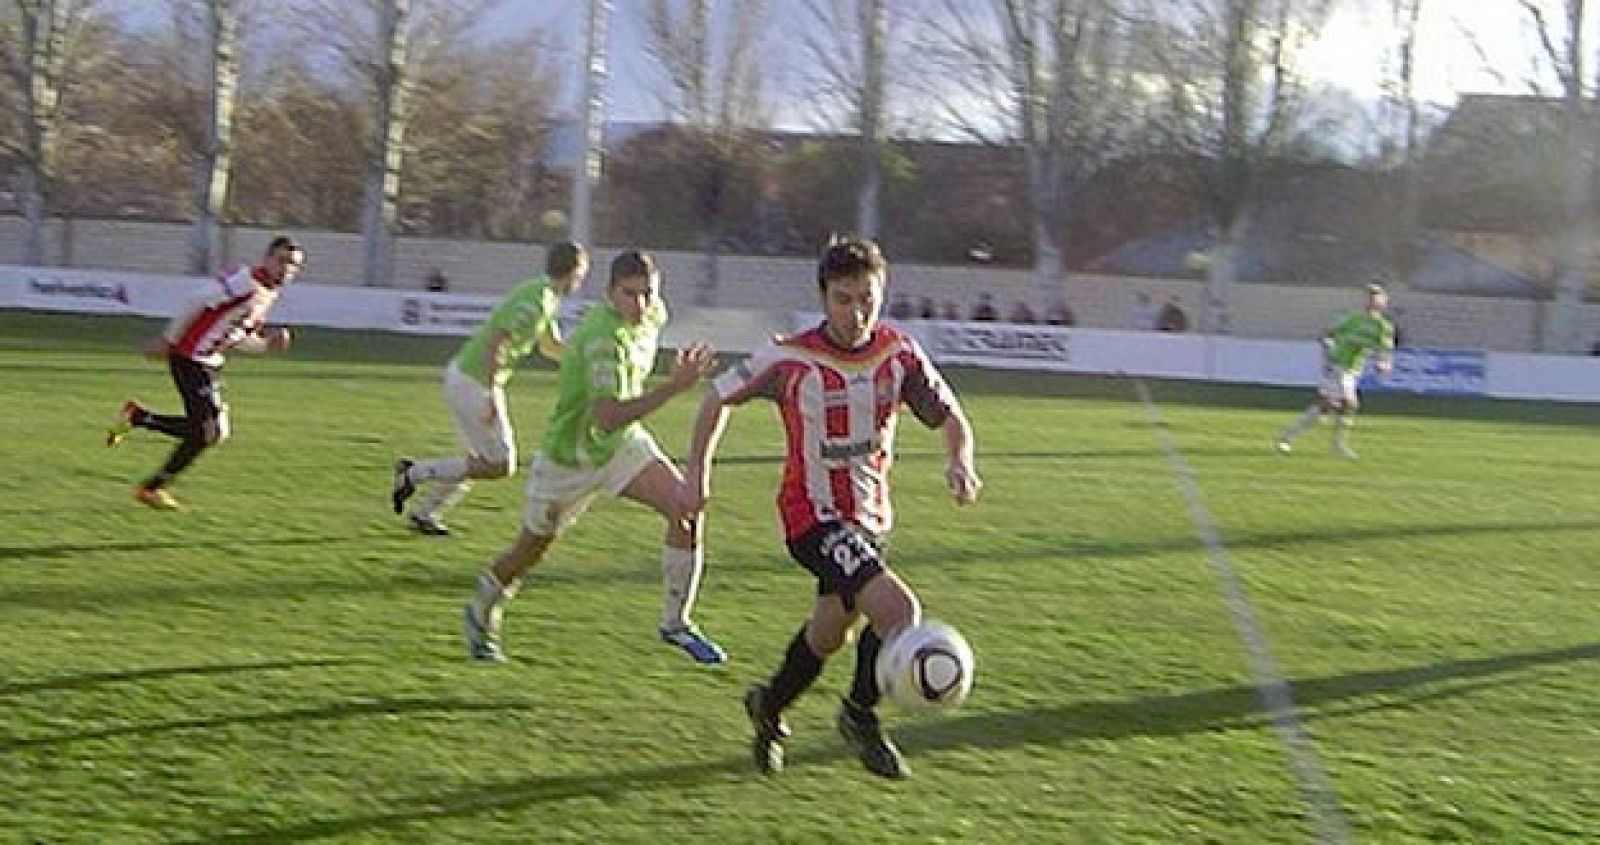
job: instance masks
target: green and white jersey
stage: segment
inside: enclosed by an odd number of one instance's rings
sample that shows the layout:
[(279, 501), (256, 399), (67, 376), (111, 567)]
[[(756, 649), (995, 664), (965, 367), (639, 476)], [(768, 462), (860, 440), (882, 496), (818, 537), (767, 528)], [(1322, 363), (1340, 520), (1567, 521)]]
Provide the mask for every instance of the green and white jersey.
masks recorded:
[[(541, 334), (553, 331), (553, 323), (558, 313), (562, 297), (552, 289), (549, 277), (542, 275), (521, 283), (511, 290), (458, 351), (453, 362), (458, 369), (485, 387), (503, 387), (513, 374), (516, 364), (532, 352)], [(491, 336), (497, 332), (505, 332), (505, 340), (499, 345), (493, 362), (486, 362), (485, 355)]]
[(1363, 311), (1348, 314), (1329, 329), (1325, 336), (1333, 342), (1326, 355), (1330, 365), (1345, 372), (1359, 372), (1363, 367), (1369, 352), (1378, 351), (1386, 355), (1395, 348), (1393, 323), (1382, 315), (1371, 315)]
[(658, 298), (648, 307), (639, 325), (627, 325), (607, 301), (591, 307), (568, 339), (559, 370), (559, 394), (545, 432), (543, 451), (554, 463), (570, 466), (601, 466), (611, 458), (620, 442), (631, 432), (642, 426), (638, 420), (608, 432), (599, 428), (594, 417), (593, 406), (596, 399), (631, 400), (644, 394), (646, 381), (654, 367), (660, 330), (667, 320), (665, 304)]

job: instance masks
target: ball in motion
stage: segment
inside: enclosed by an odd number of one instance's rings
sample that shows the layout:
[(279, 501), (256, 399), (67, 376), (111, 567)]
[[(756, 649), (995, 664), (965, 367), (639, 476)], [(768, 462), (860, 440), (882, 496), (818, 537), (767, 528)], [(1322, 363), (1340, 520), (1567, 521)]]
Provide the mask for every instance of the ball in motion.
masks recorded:
[(879, 688), (890, 700), (906, 709), (952, 709), (964, 702), (971, 690), (975, 668), (975, 657), (965, 638), (952, 627), (934, 620), (925, 620), (920, 624), (903, 630), (883, 645), (877, 661), (876, 675)]
[(544, 211), (540, 218), (541, 225), (546, 229), (552, 231), (562, 230), (566, 228), (568, 220), (566, 214), (558, 209), (551, 209)]

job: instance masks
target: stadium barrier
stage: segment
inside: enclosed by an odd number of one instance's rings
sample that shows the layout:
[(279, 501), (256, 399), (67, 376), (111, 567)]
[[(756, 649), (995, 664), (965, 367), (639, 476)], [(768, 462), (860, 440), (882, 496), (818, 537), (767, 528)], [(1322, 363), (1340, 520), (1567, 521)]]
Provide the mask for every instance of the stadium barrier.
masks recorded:
[[(950, 321), (916, 321), (904, 325), (941, 364), (1020, 370), (1111, 374), (1308, 387), (1317, 383), (1321, 352), (1314, 340), (1292, 341), (1138, 331)], [(1600, 403), (1600, 358), (1432, 349), (1405, 349), (1397, 355), (1394, 373), (1368, 382), (1372, 389), (1421, 393)], [(464, 335), (484, 319), (498, 299), (490, 296), (298, 284), (290, 286), (272, 315), (274, 323), (440, 335)], [(167, 317), (214, 282), (205, 278), (0, 266), (0, 308)], [(663, 342), (671, 347), (693, 338), (705, 338), (724, 352), (748, 352), (768, 335), (773, 315), (753, 311), (732, 319), (690, 311), (668, 328)], [(814, 311), (788, 314), (790, 326), (814, 326), (818, 316)], [(586, 303), (574, 303), (565, 319), (571, 319)]]

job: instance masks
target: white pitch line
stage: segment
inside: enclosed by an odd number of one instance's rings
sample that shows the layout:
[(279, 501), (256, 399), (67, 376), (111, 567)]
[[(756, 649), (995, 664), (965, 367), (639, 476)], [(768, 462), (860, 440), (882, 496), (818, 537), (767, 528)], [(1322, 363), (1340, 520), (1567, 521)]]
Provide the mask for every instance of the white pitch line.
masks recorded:
[(1265, 634), (1228, 559), (1228, 554), (1212, 517), (1205, 506), (1188, 462), (1176, 447), (1145, 382), (1135, 379), (1133, 384), (1187, 504), (1193, 524), (1207, 552), (1211, 568), (1221, 585), (1235, 630), (1246, 647), (1257, 692), (1269, 712), (1274, 729), (1291, 763), (1302, 798), (1309, 806), (1318, 842), (1336, 845), (1349, 841), (1349, 828), (1336, 793), (1320, 763), (1314, 747), (1304, 729), (1287, 682), (1277, 668)]

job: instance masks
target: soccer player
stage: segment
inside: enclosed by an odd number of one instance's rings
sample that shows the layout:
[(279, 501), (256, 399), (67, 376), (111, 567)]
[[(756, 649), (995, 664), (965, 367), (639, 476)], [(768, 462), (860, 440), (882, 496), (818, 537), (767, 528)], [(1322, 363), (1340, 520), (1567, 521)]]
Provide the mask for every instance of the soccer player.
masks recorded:
[(682, 476), (640, 421), (674, 397), (694, 387), (714, 364), (710, 347), (697, 343), (678, 350), (668, 381), (648, 390), (645, 383), (655, 364), (659, 332), (667, 319), (656, 264), (649, 254), (627, 250), (613, 260), (604, 299), (588, 311), (571, 336), (559, 369), (559, 396), (548, 423), (541, 452), (534, 456), (526, 489), (522, 528), (517, 539), (478, 576), (475, 594), (463, 610), (468, 653), (480, 660), (504, 660), (501, 642), (502, 618), (524, 575), (539, 562), (555, 538), (577, 519), (599, 492), (625, 497), (652, 507), (666, 519), (661, 561), (665, 588), (659, 637), (704, 665), (725, 662), (726, 652), (693, 624), (690, 617), (703, 567), (700, 522), (681, 512)]
[(209, 289), (171, 319), (162, 335), (146, 347), (147, 356), (165, 359), (184, 406), (183, 416), (155, 414), (133, 400), (126, 400), (106, 435), (107, 446), (118, 445), (133, 428), (145, 428), (179, 440), (162, 468), (133, 489), (135, 500), (158, 510), (177, 510), (181, 505), (165, 488), (206, 449), (223, 442), (231, 430), (218, 376), (230, 348), (253, 353), (286, 351), (292, 338), (287, 327), (266, 328), (264, 322), (285, 284), (294, 279), (305, 262), (304, 251), (295, 241), (283, 235), (272, 239), (260, 263), (217, 276), (217, 287)]
[(1316, 400), (1306, 411), (1276, 437), (1275, 446), (1281, 453), (1290, 453), (1294, 439), (1318, 422), (1324, 413), (1334, 413), (1333, 451), (1341, 457), (1352, 459), (1358, 457), (1347, 441), (1359, 406), (1357, 384), (1369, 354), (1376, 352), (1375, 368), (1382, 374), (1389, 371), (1395, 346), (1395, 328), (1385, 314), (1388, 298), (1386, 290), (1378, 283), (1366, 286), (1366, 304), (1364, 310), (1349, 313), (1332, 326), (1321, 339), (1323, 354), (1322, 376)]
[(406, 520), (412, 529), (429, 536), (449, 536), (450, 530), (440, 515), (466, 496), (474, 479), (507, 478), (516, 471), (515, 441), (506, 405), (505, 387), (517, 364), (536, 349), (551, 361), (560, 361), (562, 344), (556, 319), (563, 298), (581, 285), (589, 270), (589, 260), (584, 248), (568, 241), (553, 245), (546, 255), (545, 274), (516, 285), (466, 341), (445, 369), (444, 391), (465, 455), (427, 460), (399, 459), (395, 465), (391, 494), (392, 508), (399, 515), (419, 484), (432, 481), (434, 487), (413, 506)]
[(882, 694), (875, 682), (875, 664), (882, 644), (920, 619), (919, 598), (884, 561), (884, 540), (891, 527), (889, 473), (899, 408), (903, 403), (925, 425), (942, 431), (947, 459), (946, 480), (957, 504), (973, 503), (981, 486), (973, 464), (974, 442), (971, 427), (955, 395), (913, 338), (889, 324), (878, 324), (888, 265), (874, 242), (834, 238), (821, 255), (818, 276), (824, 323), (792, 337), (777, 339), (713, 380), (696, 418), (688, 460), (683, 510), (699, 514), (711, 496), (711, 464), (729, 414), (728, 407), (758, 396), (775, 402), (786, 434), (786, 457), (777, 503), (790, 555), (817, 578), (817, 595), (809, 619), (793, 637), (779, 668), (767, 683), (750, 687), (743, 702), (754, 729), (752, 752), (757, 769), (770, 775), (783, 769), (782, 740), (790, 734), (781, 713), (818, 678), (825, 661), (845, 643), (849, 630), (864, 613), (869, 623), (857, 639), (854, 679), (837, 715), (837, 726), (870, 772), (892, 779), (909, 774), (898, 748), (884, 735), (875, 708)]

